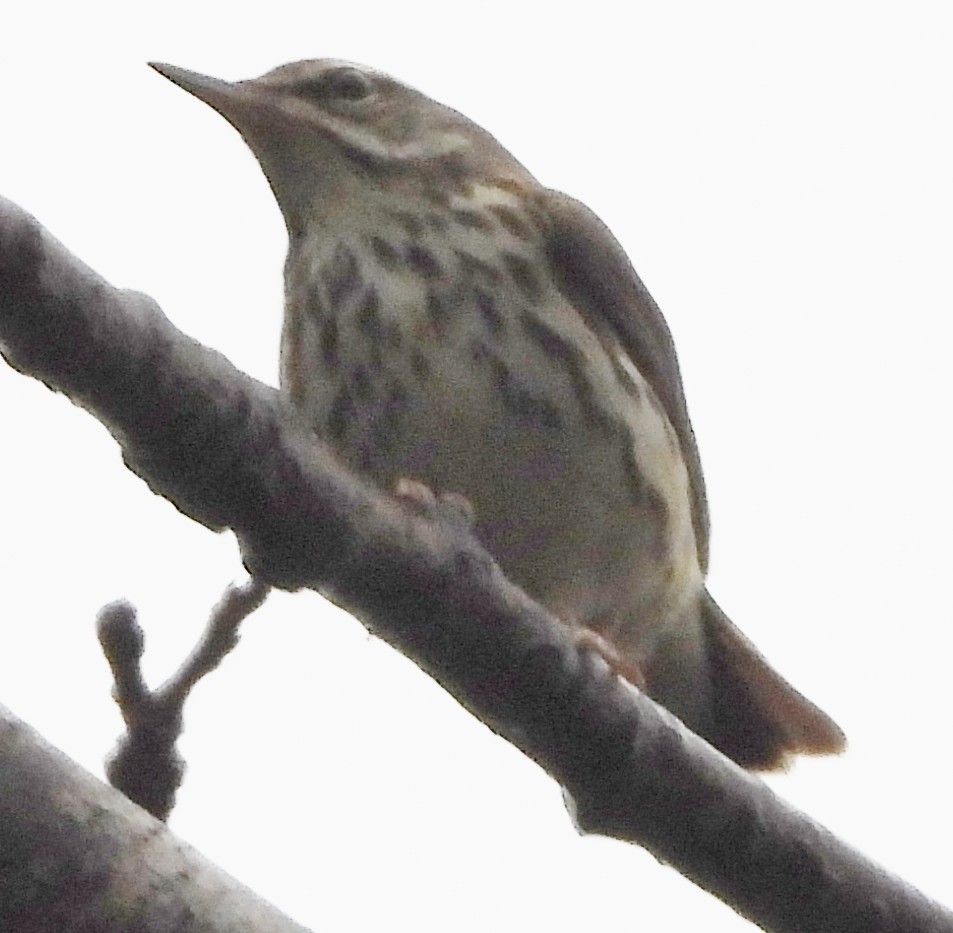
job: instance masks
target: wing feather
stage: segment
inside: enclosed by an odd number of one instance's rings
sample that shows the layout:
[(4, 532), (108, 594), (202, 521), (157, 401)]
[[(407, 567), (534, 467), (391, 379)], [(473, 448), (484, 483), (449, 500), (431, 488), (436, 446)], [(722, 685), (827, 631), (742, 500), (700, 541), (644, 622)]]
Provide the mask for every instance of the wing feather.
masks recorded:
[(666, 412), (679, 440), (688, 471), (692, 495), (692, 516), (700, 565), (704, 574), (708, 565), (709, 520), (705, 488), (697, 445), (688, 414), (673, 339), (660, 310), (636, 273), (623, 249), (606, 225), (582, 203), (561, 193), (547, 190), (542, 196), (540, 206), (546, 219), (547, 248), (554, 276), (563, 294), (598, 332), (611, 331), (642, 375), (651, 386)]

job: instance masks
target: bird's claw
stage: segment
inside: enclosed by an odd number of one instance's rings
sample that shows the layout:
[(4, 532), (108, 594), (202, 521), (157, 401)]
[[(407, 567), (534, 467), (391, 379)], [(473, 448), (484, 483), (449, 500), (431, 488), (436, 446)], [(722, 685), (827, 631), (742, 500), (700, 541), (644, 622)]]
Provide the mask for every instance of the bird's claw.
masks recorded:
[(447, 522), (455, 526), (471, 530), (475, 522), (475, 510), (469, 499), (459, 493), (448, 492), (437, 495), (430, 487), (419, 481), (403, 477), (396, 481), (393, 491), (395, 496), (409, 505), (422, 514), (428, 515)]

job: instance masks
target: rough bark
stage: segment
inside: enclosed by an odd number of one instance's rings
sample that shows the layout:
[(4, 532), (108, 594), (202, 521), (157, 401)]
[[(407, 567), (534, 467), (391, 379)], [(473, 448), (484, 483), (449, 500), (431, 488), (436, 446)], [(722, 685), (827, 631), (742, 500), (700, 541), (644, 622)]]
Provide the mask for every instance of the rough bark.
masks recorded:
[(288, 919), (176, 838), (165, 826), (44, 742), (36, 733), (0, 706), (0, 929), (17, 933), (180, 933), (187, 930), (191, 933), (307, 933), (304, 928)]

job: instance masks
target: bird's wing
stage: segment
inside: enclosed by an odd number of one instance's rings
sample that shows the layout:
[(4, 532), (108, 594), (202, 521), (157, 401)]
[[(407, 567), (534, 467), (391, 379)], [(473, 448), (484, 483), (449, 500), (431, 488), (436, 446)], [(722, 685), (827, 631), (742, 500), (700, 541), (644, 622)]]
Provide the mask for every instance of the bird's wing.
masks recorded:
[(563, 294), (597, 332), (611, 332), (656, 394), (678, 436), (688, 471), (692, 493), (692, 517), (700, 566), (704, 574), (708, 563), (709, 518), (703, 476), (695, 438), (689, 419), (673, 340), (660, 310), (636, 273), (624, 251), (606, 225), (583, 204), (562, 193), (546, 190), (539, 203), (544, 215), (547, 248), (554, 275)]

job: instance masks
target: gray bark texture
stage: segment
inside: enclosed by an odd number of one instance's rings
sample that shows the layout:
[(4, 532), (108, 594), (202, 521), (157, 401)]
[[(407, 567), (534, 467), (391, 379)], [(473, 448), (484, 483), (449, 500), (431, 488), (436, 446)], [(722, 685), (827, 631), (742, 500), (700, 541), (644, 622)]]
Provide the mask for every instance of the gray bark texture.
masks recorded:
[(307, 933), (303, 929), (181, 842), (160, 822), (50, 746), (5, 708), (0, 706), (0, 929), (14, 933), (201, 933)]

